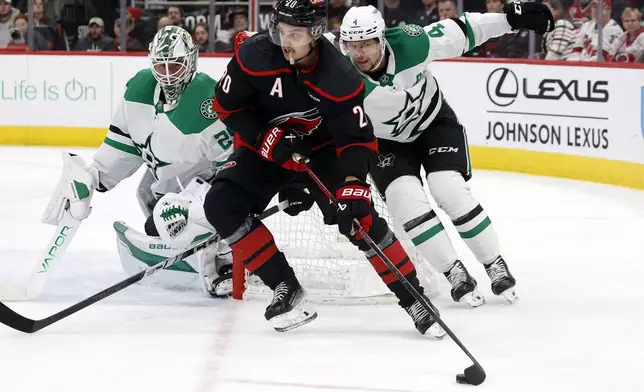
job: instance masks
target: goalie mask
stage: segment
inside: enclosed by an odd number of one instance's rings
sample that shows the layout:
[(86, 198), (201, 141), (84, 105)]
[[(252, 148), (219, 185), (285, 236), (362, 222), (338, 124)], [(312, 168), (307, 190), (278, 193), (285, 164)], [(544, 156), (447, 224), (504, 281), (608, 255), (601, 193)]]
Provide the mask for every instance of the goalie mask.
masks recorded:
[(352, 7), (345, 15), (342, 22), (340, 32), (340, 47), (343, 54), (349, 56), (354, 64), (363, 72), (372, 72), (378, 69), (384, 60), (386, 43), (385, 38), (385, 22), (380, 12), (374, 6), (364, 6), (360, 7)]
[(149, 56), (151, 68), (155, 78), (161, 87), (168, 103), (178, 100), (185, 89), (192, 79), (197, 69), (198, 48), (194, 43), (189, 33), (181, 27), (175, 26), (168, 26), (158, 31), (149, 46)]

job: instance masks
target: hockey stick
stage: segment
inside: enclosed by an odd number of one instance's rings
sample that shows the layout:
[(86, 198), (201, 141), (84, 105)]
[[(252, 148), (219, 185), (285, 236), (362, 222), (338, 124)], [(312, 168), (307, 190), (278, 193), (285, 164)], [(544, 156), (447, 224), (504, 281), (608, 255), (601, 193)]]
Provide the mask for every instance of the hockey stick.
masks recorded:
[(45, 250), (34, 267), (25, 285), (0, 285), (0, 300), (7, 301), (24, 301), (34, 299), (38, 297), (48, 282), (53, 273), (53, 270), (60, 264), (59, 261), (63, 256), (68, 246), (71, 242), (76, 232), (82, 221), (73, 218), (67, 208), (58, 224), (55, 233), (50, 240)]
[[(427, 311), (431, 314), (436, 321), (471, 360), (473, 364), (464, 370), (463, 374), (459, 374), (455, 377), (458, 383), (465, 383), (475, 385), (479, 385), (485, 381), (486, 377), (486, 373), (480, 364), (434, 310), (427, 299), (420, 294), (370, 237), (362, 228), (358, 219), (354, 218), (354, 230), (360, 234), (369, 246), (383, 261), (387, 267), (398, 279), (408, 291), (423, 307)], [(338, 206), (337, 199), (332, 195), (328, 189), (310, 168), (305, 157), (298, 154), (294, 154), (293, 159), (302, 165), (307, 173), (334, 206)]]
[[(105, 289), (78, 303), (50, 316), (40, 320), (35, 320), (27, 318), (15, 312), (4, 304), (0, 302), (0, 323), (4, 324), (14, 329), (27, 333), (34, 333), (71, 315), (97, 302), (130, 286), (146, 277), (166, 268), (220, 240), (219, 234), (214, 234), (213, 236), (193, 246), (181, 253), (162, 262), (137, 273), (120, 282)], [(266, 210), (258, 216), (258, 219), (264, 219), (288, 207), (289, 205), (288, 201), (284, 201)]]

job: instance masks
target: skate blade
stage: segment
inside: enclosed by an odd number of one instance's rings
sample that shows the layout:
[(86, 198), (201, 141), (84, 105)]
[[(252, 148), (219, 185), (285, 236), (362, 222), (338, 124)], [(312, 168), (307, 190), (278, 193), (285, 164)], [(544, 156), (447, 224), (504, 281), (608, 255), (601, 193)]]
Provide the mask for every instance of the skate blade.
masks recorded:
[(274, 329), (279, 332), (286, 332), (304, 325), (316, 319), (318, 315), (317, 312), (311, 312), (304, 310), (300, 309), (297, 315), (292, 315), (293, 311), (287, 313), (282, 315), (277, 316), (270, 320), (271, 323)]
[(459, 301), (460, 302), (468, 304), (471, 308), (476, 308), (486, 303), (486, 299), (485, 298), (478, 290), (475, 290), (471, 292), (464, 295)]
[(514, 304), (519, 298), (515, 291), (514, 287), (513, 287), (506, 290), (499, 295), (504, 298), (509, 304)]
[(443, 339), (446, 334), (446, 333), (443, 329), (438, 323), (434, 323), (434, 324), (430, 326), (427, 330), (424, 335), (428, 337), (433, 338), (439, 340)]

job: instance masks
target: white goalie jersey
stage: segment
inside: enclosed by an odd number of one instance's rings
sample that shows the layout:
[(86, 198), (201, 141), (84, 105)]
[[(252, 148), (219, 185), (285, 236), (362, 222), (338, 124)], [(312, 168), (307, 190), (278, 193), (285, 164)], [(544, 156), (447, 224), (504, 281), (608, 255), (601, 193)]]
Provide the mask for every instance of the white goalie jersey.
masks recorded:
[(176, 105), (170, 105), (159, 101), (161, 89), (149, 68), (141, 71), (128, 82), (126, 91), (113, 118), (105, 139), (99, 150), (94, 157), (94, 165), (98, 170), (100, 190), (109, 190), (138, 170), (141, 164), (146, 164), (154, 179), (150, 190), (158, 196), (171, 192), (178, 192), (180, 188), (178, 181), (185, 185), (196, 176), (207, 179), (213, 176), (216, 170), (216, 162), (225, 160), (232, 151), (233, 141), (231, 134), (212, 109), (212, 98), (217, 82), (204, 73), (196, 73), (193, 80), (187, 87)]

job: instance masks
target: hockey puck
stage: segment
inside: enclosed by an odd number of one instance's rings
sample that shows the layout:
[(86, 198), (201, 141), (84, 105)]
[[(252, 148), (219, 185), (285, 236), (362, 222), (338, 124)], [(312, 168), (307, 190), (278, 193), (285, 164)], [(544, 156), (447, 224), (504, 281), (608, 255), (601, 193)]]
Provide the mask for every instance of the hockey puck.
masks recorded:
[(456, 377), (456, 382), (460, 384), (469, 384), (468, 380), (467, 379), (464, 374), (457, 374)]

